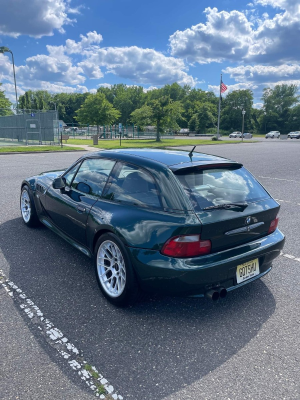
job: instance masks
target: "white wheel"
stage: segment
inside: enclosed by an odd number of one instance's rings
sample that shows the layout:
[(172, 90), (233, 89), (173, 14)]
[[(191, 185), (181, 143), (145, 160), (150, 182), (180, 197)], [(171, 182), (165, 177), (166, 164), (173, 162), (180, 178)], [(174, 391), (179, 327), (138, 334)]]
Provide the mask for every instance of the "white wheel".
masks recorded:
[(126, 281), (126, 271), (124, 259), (120, 250), (116, 243), (109, 240), (106, 240), (100, 244), (97, 254), (97, 270), (100, 283), (103, 289), (109, 296), (114, 298), (120, 296), (123, 292), (125, 287)]
[(21, 211), (22, 217), (25, 223), (28, 223), (30, 219), (31, 215), (31, 204), (29, 194), (27, 190), (25, 189), (23, 189), (21, 195)]
[(134, 271), (128, 255), (126, 247), (118, 237), (112, 233), (104, 233), (97, 241), (95, 246), (94, 257), (96, 276), (100, 289), (105, 297), (113, 304), (119, 306), (126, 306), (135, 302), (142, 298), (142, 294)]
[(36, 210), (32, 194), (28, 186), (24, 185), (21, 190), (20, 201), (20, 206), (21, 214), (23, 221), (26, 225), (30, 227), (34, 227), (38, 225), (39, 221)]

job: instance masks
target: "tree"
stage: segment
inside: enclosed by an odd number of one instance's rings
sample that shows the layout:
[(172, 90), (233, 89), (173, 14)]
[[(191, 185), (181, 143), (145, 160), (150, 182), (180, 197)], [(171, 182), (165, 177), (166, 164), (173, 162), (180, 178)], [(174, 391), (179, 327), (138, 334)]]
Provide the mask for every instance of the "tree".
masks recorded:
[(104, 94), (100, 92), (95, 93), (97, 94), (89, 94), (85, 101), (77, 111), (77, 115), (76, 119), (81, 123), (95, 125), (97, 125), (97, 131), (99, 135), (99, 125), (110, 125), (116, 121), (120, 116), (120, 112), (114, 108), (112, 104), (108, 102)]
[(12, 113), (11, 108), (12, 104), (6, 96), (5, 97), (4, 91), (1, 90), (2, 83), (0, 83), (0, 116), (11, 115)]
[(76, 116), (76, 112), (81, 106), (89, 95), (89, 93), (61, 93), (53, 95), (53, 102), (50, 105), (50, 109), (54, 109), (54, 101), (56, 103), (59, 115), (59, 119), (63, 120), (66, 123), (70, 124), (77, 123)]
[(149, 106), (145, 105), (138, 109), (137, 109), (130, 114), (131, 121), (141, 129), (143, 130), (146, 126), (151, 124), (153, 119), (153, 115), (152, 108)]
[(196, 111), (197, 111), (191, 118), (189, 122), (189, 129), (192, 131), (196, 131), (198, 132), (205, 133), (207, 128), (214, 126), (216, 122), (216, 118), (214, 114), (215, 110), (215, 106), (213, 104), (209, 103), (198, 103), (198, 107)]
[(142, 86), (128, 86), (124, 84), (117, 84), (110, 87), (111, 88), (104, 87), (100, 87), (97, 91), (104, 94), (107, 100), (121, 113), (120, 121), (124, 126), (129, 122), (130, 116), (133, 111), (141, 107), (145, 102), (146, 97)]
[(25, 94), (20, 96), (19, 99), (19, 107), (20, 109), (31, 110), (49, 110), (51, 106), (50, 106), (52, 99), (52, 95), (48, 92), (44, 90), (33, 91), (29, 90), (30, 91), (25, 92)]
[(221, 115), (221, 125), (222, 129), (227, 130), (241, 130), (242, 126), (242, 110), (246, 111), (244, 119), (244, 123), (245, 131), (251, 130), (252, 126), (251, 124), (251, 120), (253, 101), (253, 94), (251, 90), (248, 89), (244, 90), (237, 90), (229, 93), (223, 101)]
[(282, 132), (287, 132), (287, 122), (290, 112), (290, 108), (298, 102), (299, 96), (296, 95), (298, 89), (297, 85), (292, 85), (283, 84), (281, 85), (277, 85), (273, 88), (275, 89), (267, 88), (264, 89), (262, 99), (264, 103), (263, 107), (265, 115), (265, 124), (268, 124), (268, 129), (280, 130)]

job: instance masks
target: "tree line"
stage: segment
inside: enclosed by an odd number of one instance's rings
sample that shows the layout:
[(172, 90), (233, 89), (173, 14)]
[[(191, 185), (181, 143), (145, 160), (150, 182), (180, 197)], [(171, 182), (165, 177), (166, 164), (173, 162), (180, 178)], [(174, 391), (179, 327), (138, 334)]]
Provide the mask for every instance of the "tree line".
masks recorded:
[[(18, 109), (37, 110), (53, 110), (57, 107), (60, 119), (69, 124), (77, 123), (101, 126), (114, 124), (120, 122), (124, 125), (133, 124), (143, 128), (150, 125), (155, 125), (159, 134), (168, 130), (174, 131), (184, 128), (200, 133), (216, 133), (218, 103), (219, 99), (213, 92), (194, 89), (186, 85), (173, 84), (144, 92), (144, 88), (140, 86), (129, 86), (122, 84), (117, 84), (110, 87), (100, 87), (95, 94), (87, 93), (64, 93), (52, 94), (44, 90), (28, 91), (19, 97)], [(253, 107), (253, 92), (249, 89), (232, 91), (222, 100), (220, 129), (222, 133), (227, 133), (241, 130), (242, 122), (242, 110), (246, 110), (244, 132), (249, 131), (253, 133), (263, 133), (273, 130), (279, 130), (282, 134), (294, 130), (300, 130), (300, 106), (297, 86), (283, 84), (270, 88), (264, 88), (262, 98), (263, 106), (260, 110)], [(0, 109), (9, 108), (10, 103), (0, 88)]]

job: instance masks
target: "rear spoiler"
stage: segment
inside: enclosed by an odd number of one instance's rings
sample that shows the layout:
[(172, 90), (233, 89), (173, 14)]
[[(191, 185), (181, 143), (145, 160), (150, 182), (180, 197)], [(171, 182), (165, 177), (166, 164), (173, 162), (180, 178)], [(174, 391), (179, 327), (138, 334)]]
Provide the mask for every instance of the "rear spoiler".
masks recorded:
[(194, 162), (177, 164), (169, 166), (170, 169), (175, 173), (181, 172), (186, 174), (187, 170), (191, 171), (189, 172), (194, 171), (206, 169), (228, 168), (236, 168), (234, 169), (240, 168), (244, 165), (242, 164), (237, 162), (231, 161), (229, 161), (225, 160), (227, 161), (210, 162), (212, 161), (204, 162), (202, 161), (198, 162)]

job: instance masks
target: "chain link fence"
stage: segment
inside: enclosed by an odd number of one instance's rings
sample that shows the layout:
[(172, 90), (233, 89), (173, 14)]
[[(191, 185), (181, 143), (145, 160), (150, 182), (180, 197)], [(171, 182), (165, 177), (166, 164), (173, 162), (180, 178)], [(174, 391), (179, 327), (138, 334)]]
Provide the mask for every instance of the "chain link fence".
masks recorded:
[(60, 144), (60, 136), (63, 129), (63, 124), (58, 119), (58, 115), (57, 111), (51, 110), (22, 110), (0, 109), (0, 146), (9, 145), (20, 145), (43, 144)]
[[(85, 125), (81, 125), (77, 123), (68, 123), (63, 125), (63, 133), (64, 137), (68, 135), (70, 139), (90, 139), (96, 135), (100, 139), (119, 139), (121, 133), (121, 137), (125, 139), (155, 139), (157, 134), (156, 131), (156, 127), (152, 126), (145, 127), (142, 131), (138, 126), (132, 125), (124, 125), (120, 128), (118, 124), (113, 125), (101, 126), (96, 126), (87, 124)], [(161, 138), (173, 138), (175, 133), (171, 131), (169, 132), (165, 132), (161, 134)]]

